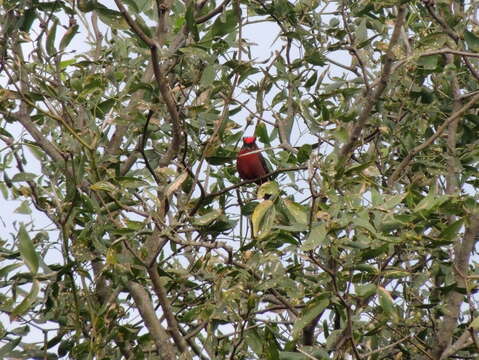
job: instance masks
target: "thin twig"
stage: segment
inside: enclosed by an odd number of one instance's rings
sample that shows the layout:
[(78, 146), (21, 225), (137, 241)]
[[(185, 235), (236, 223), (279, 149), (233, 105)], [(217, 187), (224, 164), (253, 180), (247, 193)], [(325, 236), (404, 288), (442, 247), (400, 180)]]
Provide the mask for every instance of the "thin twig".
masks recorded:
[(214, 9), (209, 13), (205, 15), (200, 17), (195, 20), (197, 24), (201, 24), (209, 20), (218, 14), (224, 11), (224, 10), (231, 0), (224, 0), (219, 6)]

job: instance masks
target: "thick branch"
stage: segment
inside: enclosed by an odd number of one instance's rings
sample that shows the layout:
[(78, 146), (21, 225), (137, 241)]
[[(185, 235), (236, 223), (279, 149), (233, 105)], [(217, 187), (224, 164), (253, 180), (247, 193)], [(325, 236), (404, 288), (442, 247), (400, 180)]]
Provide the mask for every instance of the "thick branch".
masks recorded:
[(140, 284), (131, 281), (127, 284), (130, 294), (131, 294), (140, 313), (155, 343), (159, 357), (166, 360), (175, 359), (176, 356), (173, 345), (167, 340), (171, 337), (162, 326), (155, 313), (155, 311), (147, 292)]
[(161, 282), (156, 263), (152, 263), (154, 264), (147, 269), (153, 284), (154, 289), (168, 324), (169, 331), (172, 336), (175, 343), (179, 350), (183, 353), (187, 354), (188, 350), (188, 345), (184, 338), (180, 332), (179, 328), (178, 323), (172, 310), (170, 302), (168, 298), (165, 290)]
[[(466, 289), (466, 275), (468, 271), (470, 257), (476, 242), (479, 236), (479, 213), (470, 217), (470, 222), (466, 229), (463, 239), (458, 239), (454, 249), (454, 265), (456, 285), (458, 289)], [(451, 291), (448, 295), (445, 301), (446, 307), (444, 313), (445, 314), (442, 323), (440, 321), (434, 353), (434, 358), (438, 359), (442, 359), (442, 354), (448, 352), (453, 335), (456, 328), (460, 308), (463, 302), (464, 296), (463, 292)]]
[(458, 340), (449, 346), (444, 351), (440, 356), (440, 360), (446, 359), (458, 352), (466, 347), (470, 346), (473, 342), (472, 336), (469, 330), (464, 330), (463, 334), (460, 336)]

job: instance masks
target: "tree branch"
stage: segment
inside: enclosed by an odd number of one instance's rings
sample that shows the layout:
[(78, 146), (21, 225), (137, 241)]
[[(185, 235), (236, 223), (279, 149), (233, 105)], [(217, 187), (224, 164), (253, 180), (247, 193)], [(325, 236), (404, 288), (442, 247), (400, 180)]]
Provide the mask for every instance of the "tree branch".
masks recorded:
[(392, 68), (392, 65), (395, 57), (393, 50), (400, 37), (402, 27), (405, 19), (406, 11), (405, 5), (401, 5), (399, 8), (392, 36), (385, 56), (385, 60), (382, 73), (379, 79), (379, 82), (375, 90), (364, 99), (364, 106), (355, 125), (351, 131), (349, 141), (344, 145), (340, 151), (340, 155), (338, 163), (339, 165), (343, 164), (347, 157), (353, 150), (368, 119), (373, 108), (378, 102), (388, 83)]
[(151, 335), (156, 346), (159, 357), (166, 360), (175, 359), (176, 355), (173, 345), (167, 340), (171, 337), (162, 326), (155, 313), (155, 311), (147, 292), (144, 287), (137, 283), (130, 280), (127, 284), (128, 289), (134, 300), (137, 307)]
[[(167, 152), (159, 163), (160, 168), (166, 166), (178, 155), (181, 143), (181, 131), (180, 118), (176, 102), (171, 92), (168, 81), (164, 75), (160, 67), (160, 60), (158, 54), (158, 49), (159, 47), (155, 40), (152, 39), (145, 34), (128, 12), (120, 0), (115, 0), (116, 5), (134, 33), (150, 48), (153, 70), (157, 84), (159, 88), (161, 96), (165, 104), (170, 116), (170, 123), (172, 127), (172, 140)], [(166, 11), (166, 9), (161, 9), (158, 11)]]
[[(433, 352), (434, 358), (439, 359), (443, 359), (442, 354), (451, 351), (449, 349), (457, 324), (457, 320), (459, 315), (459, 311), (464, 299), (464, 293), (453, 290), (447, 294), (445, 301), (446, 307), (444, 310), (444, 316), (442, 322), (440, 322)], [(466, 289), (466, 275), (468, 271), (470, 257), (476, 243), (479, 238), (479, 214), (475, 214), (470, 217), (470, 222), (466, 230), (462, 239), (457, 239), (454, 248), (454, 274), (456, 282), (456, 288), (461, 289)]]
[(178, 323), (174, 314), (172, 310), (170, 302), (168, 298), (165, 290), (161, 282), (156, 262), (154, 262), (147, 270), (150, 277), (152, 281), (153, 287), (166, 319), (168, 324), (168, 328), (171, 335), (176, 345), (182, 354), (182, 356), (187, 356), (191, 359), (191, 355), (188, 355), (188, 345), (181, 333), (179, 329)]
[(479, 101), (479, 94), (477, 94), (465, 105), (460, 109), (452, 114), (438, 129), (436, 132), (423, 143), (419, 145), (412, 149), (409, 153), (402, 161), (397, 168), (393, 173), (388, 180), (388, 186), (392, 186), (398, 179), (415, 155), (429, 146), (446, 130), (450, 123), (454, 122)]

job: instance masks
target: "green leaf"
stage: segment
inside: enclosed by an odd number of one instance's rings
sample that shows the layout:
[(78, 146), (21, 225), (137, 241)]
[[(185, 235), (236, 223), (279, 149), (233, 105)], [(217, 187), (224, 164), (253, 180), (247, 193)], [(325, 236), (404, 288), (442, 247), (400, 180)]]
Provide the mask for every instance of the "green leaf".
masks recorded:
[(216, 68), (214, 64), (213, 64), (206, 66), (203, 71), (200, 82), (201, 86), (206, 87), (210, 86), (213, 82), (215, 80), (216, 72)]
[(18, 240), (19, 242), (18, 247), (22, 258), (32, 274), (36, 274), (38, 270), (39, 262), (38, 256), (36, 252), (32, 241), (23, 223), (22, 223), (19, 230), (18, 235)]
[(15, 263), (7, 265), (0, 269), (0, 278), (7, 277), (8, 277), (8, 274), (14, 270), (22, 266), (22, 264), (18, 263)]
[(279, 359), (282, 360), (307, 360), (308, 358), (304, 355), (300, 353), (296, 352), (286, 351), (280, 351), (279, 354)]
[(456, 238), (459, 231), (463, 225), (464, 221), (464, 219), (459, 219), (445, 228), (440, 234), (438, 237), (440, 241), (451, 241), (455, 239)]
[[(94, 3), (94, 7), (101, 20), (101, 21), (115, 29), (128, 29), (129, 27), (126, 21), (123, 17), (120, 12), (111, 9), (95, 1)], [(135, 20), (138, 24), (140, 18), (136, 18)]]
[(253, 329), (248, 330), (247, 329), (245, 338), (248, 345), (257, 355), (261, 355), (263, 345), (263, 341), (262, 336), (259, 335), (257, 329), (253, 328)]
[(377, 290), (377, 286), (374, 284), (357, 284), (355, 288), (356, 293), (359, 297), (364, 298), (366, 298), (371, 296), (375, 294)]
[(273, 225), (276, 214), (274, 204), (272, 200), (263, 200), (255, 209), (252, 216), (253, 230), (254, 237), (263, 236), (269, 233)]
[(0, 192), (1, 192), (4, 199), (7, 200), (8, 198), (8, 190), (4, 182), (0, 182)]
[(402, 193), (404, 194), (399, 194), (386, 197), (386, 201), (381, 205), (377, 208), (379, 208), (383, 210), (388, 210), (392, 209), (402, 202), (407, 195), (407, 193)]
[(55, 45), (56, 33), (58, 22), (57, 18), (56, 20), (55, 18), (52, 25), (47, 34), (46, 44), (46, 48), (48, 55), (53, 56), (56, 52)]
[(112, 98), (110, 98), (100, 103), (94, 108), (96, 112), (95, 114), (98, 118), (102, 118), (102, 120), (105, 116), (112, 108), (115, 105), (116, 101), (116, 100)]
[(61, 52), (63, 50), (69, 45), (73, 38), (78, 32), (79, 27), (78, 25), (74, 25), (70, 27), (69, 27), (67, 31), (63, 36), (60, 42), (60, 48)]
[(5, 345), (1, 348), (0, 349), (0, 358), (7, 358), (12, 355), (11, 353), (16, 347), (20, 342), (22, 338), (20, 337), (17, 338), (13, 340), (11, 340)]
[(16, 335), (18, 335), (23, 336), (29, 333), (30, 329), (31, 328), (27, 325), (23, 326), (21, 326), (13, 329), (9, 332)]
[(230, 10), (225, 12), (222, 16), (217, 17), (212, 27), (211, 32), (212, 37), (220, 37), (227, 34), (231, 32), (235, 29), (237, 22), (237, 18), (234, 10)]
[(370, 222), (369, 219), (369, 214), (367, 210), (368, 209), (365, 209), (356, 214), (358, 215), (353, 218), (353, 224), (354, 224), (359, 227), (361, 227), (367, 230), (371, 233), (376, 235), (376, 230)]
[(379, 300), (380, 305), (383, 310), (385, 314), (389, 316), (390, 320), (397, 322), (399, 321), (399, 317), (394, 306), (394, 303), (389, 291), (380, 286), (377, 287), (377, 292)]
[(149, 184), (145, 181), (139, 178), (133, 177), (118, 177), (120, 178), (116, 179), (121, 187), (130, 188), (140, 188), (140, 187), (148, 185)]
[(368, 39), (367, 32), (366, 19), (364, 16), (361, 21), (359, 25), (354, 33), (357, 43), (362, 43)]
[(312, 86), (316, 83), (317, 79), (318, 76), (317, 71), (314, 71), (312, 76), (310, 76), (308, 80), (307, 80), (304, 85), (307, 89), (308, 88)]
[(23, 173), (19, 173), (15, 174), (11, 180), (12, 182), (16, 182), (31, 181), (35, 180), (37, 176), (36, 174), (25, 172), (21, 172)]
[(307, 62), (313, 65), (323, 66), (326, 65), (326, 60), (325, 56), (321, 53), (317, 51), (315, 51), (313, 52), (307, 53), (304, 59)]
[(26, 313), (32, 306), (37, 299), (37, 297), (39, 290), (40, 286), (40, 282), (37, 280), (33, 280), (31, 289), (29, 293), (28, 294), (18, 306), (13, 309), (9, 317), (13, 320), (22, 315)]
[(262, 358), (266, 360), (279, 360), (279, 345), (276, 340), (275, 336), (275, 332), (269, 327), (266, 327), (264, 330), (265, 336), (264, 334), (263, 350), (263, 354)]
[(362, 272), (365, 272), (376, 275), (378, 274), (378, 272), (377, 268), (371, 265), (367, 264), (358, 264), (353, 267), (353, 268)]
[(478, 37), (473, 33), (467, 30), (466, 29), (464, 33), (464, 37), (466, 44), (467, 44), (469, 49), (475, 52), (478, 52), (479, 50), (479, 37)]
[(246, 203), (241, 207), (241, 215), (246, 216), (247, 216), (251, 215), (254, 211), (254, 210), (259, 203), (258, 201), (250, 201)]
[(303, 244), (301, 248), (304, 251), (308, 251), (313, 250), (319, 246), (324, 244), (328, 233), (326, 226), (326, 223), (321, 223), (313, 226), (307, 239)]
[(268, 134), (268, 130), (266, 126), (263, 122), (261, 122), (256, 125), (254, 134), (259, 138), (260, 142), (264, 143), (265, 144), (270, 144), (270, 139)]
[(312, 303), (307, 305), (295, 322), (293, 328), (292, 334), (293, 338), (297, 339), (301, 334), (302, 330), (313, 320), (325, 310), (330, 303), (328, 298), (323, 298), (318, 302), (317, 300)]
[(140, 4), (137, 4), (135, 0), (123, 0), (124, 3), (127, 4), (129, 9), (130, 13), (138, 14), (140, 12), (139, 5)]
[(36, 18), (36, 12), (34, 8), (29, 8), (31, 9), (26, 10), (23, 15), (23, 21), (21, 27), (20, 25), (20, 30), (25, 32), (29, 32), (31, 27), (31, 26)]
[(297, 158), (299, 163), (303, 163), (308, 160), (309, 160), (312, 150), (312, 145), (308, 144), (304, 144), (306, 145), (301, 146), (297, 154)]
[(193, 2), (188, 2), (188, 6), (185, 14), (186, 26), (188, 30), (191, 34), (193, 34), (195, 41), (199, 41), (199, 34), (197, 25), (195, 17), (195, 10), (196, 4)]
[(437, 209), (438, 207), (448, 200), (449, 197), (446, 195), (438, 195), (436, 194), (432, 191), (430, 191), (426, 197), (424, 197), (414, 209), (413, 211), (417, 213), (417, 212), (430, 211)]
[(424, 56), (420, 57), (417, 61), (417, 65), (427, 70), (435, 70), (440, 60), (439, 55), (432, 55), (430, 56)]

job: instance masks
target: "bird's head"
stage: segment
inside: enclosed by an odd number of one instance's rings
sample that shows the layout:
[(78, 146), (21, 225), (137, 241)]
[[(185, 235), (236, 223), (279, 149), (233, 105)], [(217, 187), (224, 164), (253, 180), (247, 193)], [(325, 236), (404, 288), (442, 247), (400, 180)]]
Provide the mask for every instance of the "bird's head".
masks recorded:
[(243, 137), (243, 148), (246, 149), (257, 149), (256, 141), (256, 137), (252, 136), (250, 137)]

